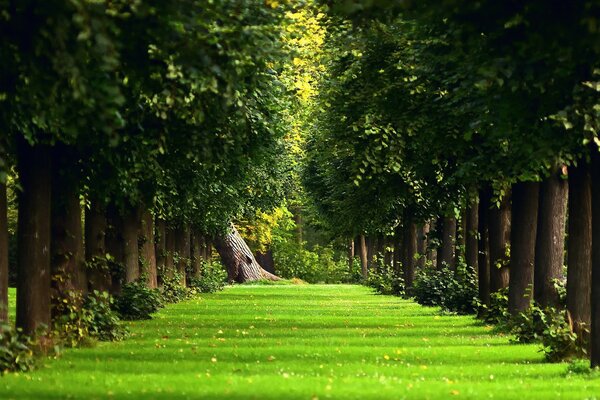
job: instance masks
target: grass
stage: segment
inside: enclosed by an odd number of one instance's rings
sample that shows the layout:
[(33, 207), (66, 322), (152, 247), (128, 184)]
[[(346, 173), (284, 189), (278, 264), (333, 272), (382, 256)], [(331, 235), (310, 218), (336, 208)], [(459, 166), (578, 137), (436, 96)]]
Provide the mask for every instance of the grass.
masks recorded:
[(124, 398), (185, 399), (191, 398), (264, 399), (323, 399), (330, 398), (377, 399), (500, 398), (504, 399), (597, 398), (600, 394), (600, 379), (578, 374), (566, 375), (567, 364), (546, 364), (536, 345), (510, 345), (507, 337), (492, 334), (489, 327), (478, 325), (472, 317), (441, 316), (436, 309), (422, 307), (409, 301), (373, 294), (365, 287), (337, 285), (243, 285), (229, 288), (222, 292), (167, 307), (156, 315), (155, 319), (131, 324), (133, 337), (122, 343), (102, 343), (94, 348), (70, 350), (57, 360), (49, 360), (36, 372), (0, 377), (0, 399)]

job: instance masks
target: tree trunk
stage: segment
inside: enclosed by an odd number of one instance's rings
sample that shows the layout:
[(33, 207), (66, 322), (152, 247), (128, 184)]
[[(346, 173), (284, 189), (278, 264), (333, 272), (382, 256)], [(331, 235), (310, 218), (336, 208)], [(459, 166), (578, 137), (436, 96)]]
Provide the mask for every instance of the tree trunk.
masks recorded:
[(591, 274), (592, 252), (592, 206), (591, 179), (588, 165), (582, 165), (569, 168), (569, 181), (568, 208), (569, 212), (568, 223), (568, 236), (567, 287), (567, 307), (574, 324), (574, 330), (579, 336), (585, 332), (581, 328), (590, 326), (591, 304)]
[(138, 234), (140, 223), (139, 210), (135, 207), (127, 209), (123, 218), (122, 234), (123, 236), (123, 250), (125, 273), (125, 283), (130, 283), (135, 281), (140, 278), (139, 257)]
[(208, 239), (209, 238), (205, 238), (205, 260), (210, 263), (211, 262), (212, 262), (213, 249), (213, 245), (212, 244)]
[(476, 196), (469, 202), (466, 213), (466, 224), (464, 232), (465, 238), (465, 261), (468, 266), (472, 268), (476, 274), (478, 271), (478, 255), (479, 251), (478, 244), (478, 200)]
[(264, 279), (271, 280), (279, 280), (280, 278), (264, 270), (257, 262), (248, 246), (232, 223), (230, 232), (224, 236), (217, 236), (215, 239), (215, 245), (223, 263), (227, 269), (229, 281), (240, 283)]
[(353, 271), (355, 253), (354, 244), (354, 240), (351, 240), (348, 245), (348, 261), (349, 271), (352, 275)]
[(388, 236), (384, 236), (384, 265), (389, 268), (393, 267), (393, 248), (392, 250), (393, 243), (390, 242), (392, 241)]
[(157, 268), (157, 285), (162, 285), (164, 276), (166, 272), (166, 251), (167, 253), (166, 244), (166, 224), (163, 219), (157, 218), (155, 225), (155, 249)]
[(7, 194), (6, 185), (0, 182), (0, 323), (8, 322), (8, 286), (9, 282), (8, 277), (9, 268), (8, 267), (9, 260), (8, 255), (8, 231), (7, 208)]
[(456, 269), (455, 259), (456, 233), (457, 223), (455, 217), (444, 217), (442, 225), (442, 243), (438, 260), (439, 264), (438, 267), (446, 267), (453, 271)]
[(301, 245), (303, 242), (303, 222), (302, 215), (300, 207), (295, 207), (293, 213), (293, 217), (295, 224), (295, 231), (296, 239), (297, 243)]
[(259, 264), (260, 265), (262, 266), (264, 270), (270, 273), (275, 274), (275, 268), (274, 264), (273, 253), (271, 249), (267, 249), (266, 252), (262, 253), (256, 253), (255, 258)]
[(566, 212), (567, 211), (568, 182), (560, 176), (560, 171), (557, 171), (541, 183), (540, 187), (538, 221), (535, 255), (534, 290), (534, 299), (540, 306), (559, 307), (559, 294), (555, 287), (554, 280), (560, 279), (563, 274)]
[(513, 200), (511, 230), (511, 254), (509, 288), (509, 312), (514, 315), (525, 310), (529, 307), (531, 300), (534, 275), (535, 247), (537, 228), (539, 186), (538, 182), (521, 182), (513, 185)]
[(478, 288), (480, 301), (485, 305), (490, 305), (490, 255), (489, 220), (489, 210), (491, 203), (491, 198), (492, 194), (490, 189), (484, 189), (480, 191), (478, 210), (479, 215), (478, 222), (479, 241), (478, 244)]
[(415, 259), (414, 257), (417, 250), (416, 224), (413, 223), (410, 218), (404, 218), (403, 251), (403, 275), (405, 287), (408, 295), (409, 294), (413, 286), (415, 275)]
[(400, 225), (395, 228), (394, 235), (394, 270), (396, 275), (400, 276), (402, 272), (402, 265), (404, 256), (403, 249), (403, 227)]
[(419, 255), (416, 266), (420, 269), (424, 268), (426, 263), (427, 257), (427, 237), (429, 230), (429, 226), (428, 222), (418, 226), (417, 233), (417, 252)]
[(168, 227), (170, 228), (166, 228), (165, 251), (165, 277), (169, 278), (173, 278), (175, 270), (175, 265), (174, 256), (177, 250), (176, 247), (176, 234), (174, 228)]
[(117, 208), (114, 204), (109, 204), (106, 209), (106, 216), (107, 226), (105, 240), (107, 253), (112, 257), (112, 262), (109, 267), (109, 271), (111, 280), (111, 286), (110, 293), (114, 295), (119, 294), (121, 290), (122, 283), (125, 279), (124, 272), (125, 259), (124, 261), (124, 248), (123, 244), (124, 240), (123, 233), (123, 219)]
[(108, 265), (104, 260), (107, 252), (106, 245), (106, 238), (107, 222), (104, 209), (100, 206), (96, 200), (90, 199), (90, 208), (85, 211), (85, 249), (86, 261), (88, 265), (88, 270), (89, 290), (110, 291), (111, 285), (111, 277)]
[(467, 226), (467, 222), (469, 207), (468, 204), (466, 208), (461, 209), (460, 221), (460, 225), (456, 225), (460, 232), (457, 231), (457, 241), (455, 258), (462, 256), (466, 261), (466, 248), (468, 227)]
[(146, 208), (144, 208), (141, 214), (141, 223), (139, 235), (142, 240), (140, 259), (141, 266), (141, 270), (146, 277), (147, 281), (146, 281), (149, 288), (158, 288), (157, 275), (157, 263), (155, 246), (154, 227), (154, 218), (151, 212)]
[(360, 235), (360, 243), (359, 250), (361, 262), (361, 266), (362, 276), (365, 281), (368, 277), (368, 253), (365, 236), (364, 235)]
[(191, 278), (199, 278), (202, 273), (202, 264), (204, 251), (204, 238), (202, 234), (197, 230), (193, 228), (191, 236)]
[(429, 261), (433, 268), (437, 268), (438, 257), (438, 253), (437, 249), (431, 246), (431, 237), (438, 228), (439, 230), (439, 223), (435, 220), (431, 220), (429, 223), (429, 229), (427, 235), (427, 247), (428, 245), (427, 254), (427, 260)]
[(186, 272), (187, 266), (190, 261), (190, 232), (189, 227), (185, 226), (181, 226), (175, 230), (175, 243), (177, 255), (177, 260), (175, 260), (175, 268), (180, 276), (180, 283), (182, 286), (186, 286)]
[(81, 207), (77, 187), (62, 174), (56, 173), (53, 178), (52, 214), (51, 221), (51, 268), (53, 280), (52, 285), (56, 292), (53, 298), (53, 303), (60, 302), (69, 296), (69, 292), (78, 292), (82, 294), (87, 292), (87, 276), (84, 261), (84, 256)]
[(377, 243), (376, 236), (370, 236), (368, 237), (367, 238), (367, 245), (368, 259), (367, 264), (370, 271), (374, 270), (375, 263), (376, 257)]
[(600, 366), (600, 154), (599, 149), (592, 147), (591, 151), (592, 155), (591, 171), (592, 193), (592, 273), (591, 296), (591, 366), (596, 367)]
[(42, 325), (50, 326), (51, 283), (50, 248), (51, 218), (51, 150), (49, 146), (42, 145), (30, 146), (23, 137), (19, 137), (17, 150), (19, 179), (22, 191), (19, 195), (18, 220), (18, 242), (17, 259), (18, 265), (17, 288), (17, 314), (16, 325), (23, 329), (23, 333), (30, 334)]
[(489, 233), (490, 292), (494, 293), (502, 289), (508, 287), (510, 274), (509, 269), (509, 257), (507, 254), (508, 245), (510, 241), (511, 229), (511, 216), (510, 195), (507, 194), (501, 199), (499, 209), (494, 203), (488, 211)]

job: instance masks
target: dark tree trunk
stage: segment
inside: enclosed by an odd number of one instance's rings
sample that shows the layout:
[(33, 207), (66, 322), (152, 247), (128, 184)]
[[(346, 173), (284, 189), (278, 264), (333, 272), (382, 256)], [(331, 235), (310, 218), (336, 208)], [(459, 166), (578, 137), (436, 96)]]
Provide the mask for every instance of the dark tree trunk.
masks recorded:
[(9, 261), (8, 254), (8, 231), (7, 208), (7, 193), (5, 184), (0, 183), (0, 323), (8, 321), (8, 283), (9, 285), (8, 274), (9, 270), (8, 265)]
[(389, 267), (393, 267), (393, 245), (392, 241), (389, 237), (385, 236), (384, 239), (384, 263), (389, 269)]
[(140, 226), (140, 213), (136, 206), (128, 209), (123, 217), (123, 249), (125, 273), (125, 283), (133, 282), (140, 278), (139, 257), (138, 234)]
[(360, 235), (360, 243), (359, 250), (361, 262), (361, 266), (362, 276), (365, 281), (368, 277), (368, 252), (367, 247), (366, 240), (364, 235)]
[(420, 269), (424, 268), (427, 258), (427, 237), (429, 230), (429, 226), (428, 222), (418, 226), (417, 233), (417, 250), (419, 257), (416, 266)]
[(507, 248), (510, 241), (511, 231), (511, 216), (510, 195), (507, 194), (501, 199), (499, 207), (492, 205), (488, 212), (489, 232), (490, 291), (493, 293), (502, 289), (508, 287), (510, 274), (509, 269), (509, 257), (507, 254)]
[(264, 253), (257, 253), (255, 256), (256, 261), (261, 265), (264, 270), (270, 273), (275, 274), (275, 264), (273, 256), (273, 253), (271, 249), (267, 249)]
[(402, 272), (402, 265), (404, 256), (403, 251), (403, 227), (400, 225), (395, 228), (394, 237), (394, 269), (395, 272), (399, 277)]
[(377, 243), (376, 236), (369, 236), (367, 239), (368, 263), (367, 261), (368, 268), (370, 271), (374, 270), (375, 263), (376, 257)]
[(85, 255), (88, 266), (88, 272), (89, 290), (110, 291), (111, 285), (111, 276), (108, 266), (104, 260), (107, 252), (106, 243), (106, 238), (107, 222), (104, 208), (98, 204), (97, 200), (91, 199), (89, 209), (86, 209), (85, 216)]
[(355, 255), (354, 240), (351, 240), (348, 245), (348, 260), (349, 272), (352, 273), (353, 271), (354, 259)]
[(209, 238), (205, 238), (205, 259), (207, 262), (211, 262), (212, 261), (213, 251), (213, 247), (212, 243), (207, 239)]
[(485, 305), (490, 305), (490, 264), (489, 225), (489, 209), (491, 205), (491, 198), (492, 194), (490, 189), (484, 189), (480, 191), (478, 210), (479, 215), (478, 222), (479, 241), (478, 244), (478, 288), (480, 301)]
[(110, 267), (111, 287), (110, 292), (114, 295), (121, 293), (121, 285), (125, 278), (124, 273), (124, 267), (125, 263), (124, 254), (124, 248), (123, 244), (124, 240), (123, 233), (123, 219), (117, 208), (114, 204), (109, 204), (106, 209), (106, 214), (107, 226), (105, 240), (107, 253), (110, 254), (113, 259), (113, 263)]
[(167, 237), (166, 228), (166, 224), (164, 220), (157, 218), (155, 224), (155, 249), (157, 269), (157, 284), (160, 286), (163, 282), (163, 275), (166, 274), (166, 251), (167, 253), (166, 242)]
[(568, 234), (567, 288), (567, 307), (574, 324), (574, 330), (580, 335), (586, 331), (581, 328), (590, 326), (591, 304), (591, 280), (592, 246), (592, 203), (590, 171), (588, 165), (581, 165), (577, 167), (569, 167)]
[(158, 288), (157, 275), (157, 263), (155, 246), (154, 227), (154, 218), (151, 212), (146, 208), (144, 208), (141, 214), (141, 222), (139, 236), (141, 238), (140, 259), (142, 273), (146, 276), (146, 281), (149, 288)]
[(52, 263), (51, 268), (55, 293), (53, 297), (53, 302), (60, 302), (67, 297), (71, 291), (82, 293), (87, 292), (87, 277), (84, 260), (84, 250), (81, 213), (81, 208), (78, 188), (63, 175), (56, 173), (53, 178), (52, 214), (51, 223), (51, 231), (52, 235), (51, 242)]
[(479, 251), (478, 244), (478, 201), (476, 197), (470, 201), (467, 208), (466, 217), (466, 224), (464, 234), (466, 239), (465, 246), (465, 261), (468, 266), (472, 268), (476, 274), (478, 271), (478, 255)]
[(592, 185), (592, 274), (591, 297), (591, 363), (592, 367), (596, 367), (600, 366), (600, 153), (598, 149), (592, 147), (591, 179)]
[(438, 221), (433, 220), (429, 222), (429, 229), (427, 233), (427, 255), (426, 259), (429, 261), (433, 268), (437, 268), (438, 257), (437, 256), (437, 250), (431, 245), (431, 241), (430, 239), (439, 227)]
[(174, 228), (168, 227), (170, 228), (166, 228), (165, 251), (165, 277), (169, 278), (173, 278), (175, 270), (175, 266), (174, 255), (176, 252), (176, 234)]
[(187, 266), (191, 259), (190, 252), (190, 231), (188, 226), (182, 226), (175, 230), (176, 234), (176, 250), (178, 257), (176, 261), (176, 270), (180, 276), (180, 283), (182, 286), (186, 286), (186, 272)]
[(468, 228), (467, 227), (468, 209), (469, 205), (465, 208), (461, 209), (460, 224), (457, 228), (461, 231), (457, 233), (457, 243), (456, 247), (457, 247), (455, 258), (461, 256), (466, 260), (466, 254), (467, 232)]
[(535, 244), (536, 240), (539, 193), (539, 184), (535, 182), (521, 182), (513, 185), (513, 198), (511, 231), (511, 250), (509, 296), (509, 312), (514, 315), (527, 309), (530, 305), (532, 293), (531, 291), (534, 280)]
[(542, 306), (559, 307), (559, 295), (553, 281), (562, 278), (564, 261), (565, 225), (567, 208), (568, 184), (566, 180), (561, 177), (560, 172), (557, 171), (542, 182), (540, 186), (538, 221), (535, 255), (534, 290), (534, 300)]
[(417, 249), (417, 243), (416, 224), (412, 223), (410, 218), (404, 218), (403, 251), (404, 249), (403, 258), (403, 275), (405, 287), (407, 291), (407, 294), (409, 294), (413, 286), (415, 275), (415, 256)]
[(244, 240), (240, 235), (235, 227), (232, 224), (231, 230), (227, 235), (215, 237), (215, 246), (228, 273), (228, 280), (231, 282), (236, 282), (240, 283), (264, 279), (271, 280), (279, 280), (280, 278), (264, 270), (258, 263)]
[(444, 217), (442, 225), (442, 243), (439, 255), (438, 256), (438, 267), (442, 267), (445, 266), (454, 271), (456, 269), (455, 260), (456, 234), (457, 223), (455, 217)]
[(203, 256), (205, 252), (204, 245), (204, 238), (202, 234), (197, 230), (193, 228), (191, 236), (191, 278), (199, 278), (202, 273), (202, 266)]
[(50, 326), (51, 284), (50, 236), (51, 230), (51, 150), (49, 146), (42, 145), (30, 146), (23, 137), (19, 137), (17, 154), (19, 179), (22, 190), (19, 196), (18, 219), (18, 242), (17, 259), (18, 265), (17, 288), (17, 314), (16, 325), (23, 329), (24, 333), (31, 334), (41, 325)]

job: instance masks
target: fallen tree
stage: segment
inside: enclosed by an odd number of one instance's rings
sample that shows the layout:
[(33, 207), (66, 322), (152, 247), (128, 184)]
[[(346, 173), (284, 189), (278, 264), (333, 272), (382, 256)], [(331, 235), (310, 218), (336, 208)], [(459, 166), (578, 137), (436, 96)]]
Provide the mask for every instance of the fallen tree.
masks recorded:
[(250, 249), (233, 224), (229, 232), (225, 235), (220, 235), (215, 238), (214, 243), (223, 263), (227, 269), (229, 282), (234, 282), (241, 283), (265, 279), (275, 281), (281, 278), (263, 269), (257, 261)]

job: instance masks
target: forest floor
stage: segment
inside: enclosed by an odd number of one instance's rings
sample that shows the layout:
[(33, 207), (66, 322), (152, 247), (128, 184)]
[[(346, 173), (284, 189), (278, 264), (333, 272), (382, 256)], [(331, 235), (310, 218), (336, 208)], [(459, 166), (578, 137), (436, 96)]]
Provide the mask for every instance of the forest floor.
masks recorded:
[(325, 399), (329, 398), (380, 399), (498, 398), (509, 399), (600, 398), (600, 379), (567, 373), (567, 364), (549, 364), (544, 362), (538, 346), (509, 344), (509, 337), (494, 334), (491, 327), (483, 326), (471, 317), (443, 315), (437, 309), (422, 307), (412, 302), (392, 297), (376, 295), (365, 287), (344, 285), (300, 285), (296, 286), (230, 286), (225, 291), (166, 307), (151, 320), (131, 323), (132, 338), (116, 343), (99, 343), (96, 347), (68, 350), (58, 359), (49, 359), (36, 371), (0, 377), (0, 399), (94, 399), (107, 398), (126, 399), (143, 398), (166, 399), (208, 398), (239, 399)]

